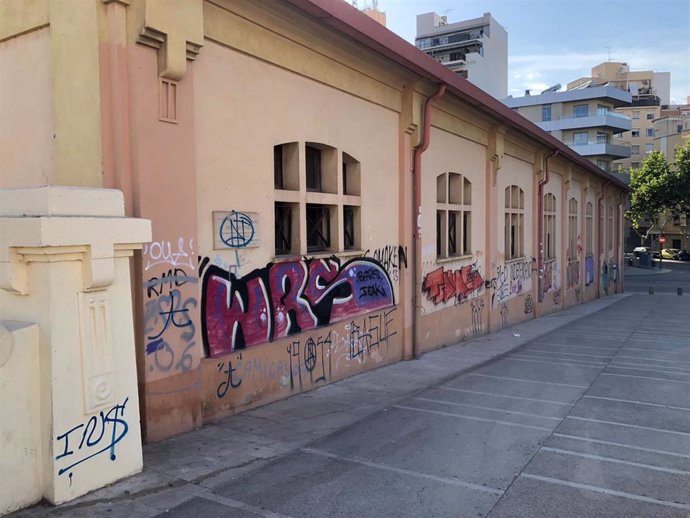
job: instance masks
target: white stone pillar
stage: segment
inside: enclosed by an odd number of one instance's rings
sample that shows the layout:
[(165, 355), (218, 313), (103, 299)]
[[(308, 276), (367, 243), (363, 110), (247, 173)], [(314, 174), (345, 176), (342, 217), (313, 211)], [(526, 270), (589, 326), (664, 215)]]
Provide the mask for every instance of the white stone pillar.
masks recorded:
[[(46, 187), (33, 189), (0, 190), (0, 320), (17, 320), (37, 323), (40, 329), (38, 351), (40, 418), (38, 434), (40, 438), (40, 479), (35, 482), (42, 487), (42, 495), (53, 503), (61, 503), (142, 470), (142, 456), (129, 263), (133, 251), (151, 239), (150, 221), (124, 217), (124, 201), (121, 192), (115, 190), (60, 187)], [(12, 466), (0, 465), (0, 480), (11, 476)], [(0, 407), (0, 421), (12, 420), (13, 416)]]

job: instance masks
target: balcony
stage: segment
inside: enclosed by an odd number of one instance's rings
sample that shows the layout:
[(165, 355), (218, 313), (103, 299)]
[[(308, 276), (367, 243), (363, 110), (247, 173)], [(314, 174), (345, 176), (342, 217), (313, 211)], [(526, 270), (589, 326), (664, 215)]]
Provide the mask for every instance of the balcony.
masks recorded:
[(565, 114), (558, 117), (554, 117), (548, 121), (537, 122), (537, 125), (545, 131), (559, 131), (577, 129), (596, 128), (609, 129), (618, 133), (631, 130), (631, 119), (629, 116), (612, 111), (606, 110), (597, 110), (596, 113), (580, 116), (576, 116), (572, 114)]
[(578, 153), (583, 156), (609, 156), (613, 159), (629, 158), (631, 154), (630, 142), (615, 138), (610, 139), (598, 139), (587, 141), (566, 141), (565, 144)]

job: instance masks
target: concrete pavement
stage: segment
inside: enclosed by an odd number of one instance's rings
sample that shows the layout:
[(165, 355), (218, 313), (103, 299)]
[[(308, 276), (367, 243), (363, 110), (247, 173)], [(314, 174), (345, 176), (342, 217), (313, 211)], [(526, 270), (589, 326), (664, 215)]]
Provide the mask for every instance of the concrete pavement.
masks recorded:
[[(18, 517), (69, 516), (198, 516), (210, 517), (291, 516), (690, 516), (690, 348), (687, 341), (689, 300), (675, 296), (623, 295), (604, 299), (425, 355), (421, 360), (398, 363), (234, 417), (174, 439), (145, 447), (145, 472), (59, 508), (37, 507), (14, 515)], [(660, 341), (656, 326), (671, 330)]]

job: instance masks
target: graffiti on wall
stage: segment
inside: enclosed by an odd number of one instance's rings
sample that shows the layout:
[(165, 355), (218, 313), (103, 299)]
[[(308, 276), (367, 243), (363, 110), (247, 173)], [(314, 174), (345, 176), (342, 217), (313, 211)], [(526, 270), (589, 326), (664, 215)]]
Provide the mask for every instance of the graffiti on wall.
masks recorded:
[(594, 281), (594, 257), (590, 255), (585, 258), (585, 285), (587, 286), (591, 285)]
[(144, 321), (146, 341), (146, 355), (153, 359), (148, 369), (166, 372), (173, 370), (184, 372), (190, 370), (193, 365), (193, 357), (191, 353), (196, 344), (196, 327), (190, 311), (197, 307), (197, 299), (190, 296), (184, 296), (179, 288), (174, 288), (146, 302)]
[(603, 262), (601, 272), (601, 277), (602, 287), (607, 295), (612, 284), (616, 284), (618, 277), (618, 267), (612, 259), (609, 263)]
[(501, 323), (501, 328), (504, 328), (508, 326), (509, 320), (509, 312), (507, 304), (504, 303), (500, 303), (499, 307)]
[(128, 434), (129, 426), (124, 416), (127, 403), (129, 398), (125, 398), (123, 402), (115, 405), (106, 411), (100, 411), (98, 415), (91, 416), (88, 420), (77, 425), (56, 437), (56, 449), (59, 453), (55, 457), (59, 477), (67, 473), (71, 482), (74, 468), (102, 454), (107, 454), (111, 462), (117, 459), (116, 445)]
[(485, 305), (482, 299), (478, 298), (471, 302), (472, 324), (472, 336), (476, 336), (480, 335), (483, 331), (483, 312)]
[[(402, 269), (406, 269), (408, 265), (407, 254), (407, 248), (400, 245), (388, 245), (381, 248), (375, 249), (371, 254), (374, 260), (381, 264), (394, 282), (398, 282), (400, 278), (400, 273)], [(363, 255), (367, 256), (371, 253), (368, 251)]]
[(557, 289), (553, 292), (553, 303), (555, 306), (559, 306), (561, 302), (561, 288)]
[(148, 270), (153, 267), (161, 265), (174, 268), (188, 268), (194, 270), (193, 238), (187, 239), (180, 237), (176, 243), (169, 241), (155, 241), (145, 244), (143, 248), (144, 264), (144, 269)]
[(341, 329), (331, 329), (323, 333), (313, 333), (287, 344), (285, 359), (272, 360), (258, 358), (244, 359), (241, 351), (234, 359), (217, 363), (217, 370), (219, 374), (216, 396), (222, 399), (243, 386), (243, 382), (249, 383), (260, 391), (262, 382), (277, 382), (292, 389), (303, 390), (306, 384), (312, 386), (330, 381), (334, 372), (338, 372), (347, 363), (366, 364), (370, 359), (376, 362), (383, 361), (388, 353), (389, 343), (396, 334), (394, 322), (395, 306), (375, 314), (364, 315), (346, 322)]
[(426, 275), (422, 285), (422, 292), (426, 294), (427, 298), (436, 305), (452, 301), (459, 303), (468, 299), (470, 295), (480, 291), (484, 286), (484, 281), (480, 273), (477, 268), (477, 264), (475, 263), (456, 270), (447, 270), (443, 267), (440, 267)]
[(267, 342), (395, 304), (393, 285), (387, 272), (379, 262), (370, 258), (354, 258), (341, 265), (339, 258), (332, 257), (327, 259), (310, 259), (272, 263), (241, 277), (213, 265), (207, 266), (203, 274), (201, 313), (202, 332), (207, 355), (214, 357), (261, 343)]
[(503, 264), (499, 264), (496, 268), (495, 275), (492, 279), (486, 282), (486, 287), (490, 287), (492, 291), (491, 299), (493, 308), (510, 298), (523, 292), (526, 287), (526, 283), (530, 280), (532, 275), (537, 270), (534, 266), (535, 260), (532, 258), (527, 258)]
[(580, 285), (580, 276), (579, 278), (580, 270), (580, 264), (579, 260), (569, 261), (567, 268), (566, 276), (567, 282), (567, 289), (572, 289)]
[(533, 300), (531, 294), (527, 294), (524, 299), (524, 314), (529, 314), (533, 313), (534, 309), (534, 305)]
[(144, 245), (143, 254), (143, 264), (147, 277), (143, 284), (145, 296), (144, 309), (144, 331), (146, 366), (147, 372), (154, 378), (191, 370), (198, 359), (196, 329), (197, 331), (197, 290), (198, 278), (195, 273), (196, 267), (193, 247), (194, 239), (181, 237), (174, 241), (159, 240)]
[(544, 267), (541, 273), (542, 277), (542, 289), (544, 294), (552, 290), (557, 290), (559, 287), (559, 283), (558, 278), (559, 274), (558, 269), (558, 262), (554, 260), (544, 262)]
[(213, 214), (214, 249), (222, 249), (226, 248), (235, 249), (239, 249), (251, 247), (257, 247), (260, 245), (259, 236), (258, 213), (233, 211), (227, 212), (214, 211)]

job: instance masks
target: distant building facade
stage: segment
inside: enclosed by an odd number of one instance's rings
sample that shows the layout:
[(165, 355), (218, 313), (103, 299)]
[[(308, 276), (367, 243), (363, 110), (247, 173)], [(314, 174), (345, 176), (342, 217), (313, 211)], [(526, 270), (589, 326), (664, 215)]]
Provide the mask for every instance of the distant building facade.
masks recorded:
[(441, 16), (434, 12), (417, 15), (417, 30), (415, 46), (438, 61), (457, 74), (465, 78), (497, 99), (501, 99), (507, 96), (507, 54), (508, 38), (506, 30), (487, 12), (482, 17), (449, 24), (446, 16)]
[(593, 86), (607, 84), (629, 92), (635, 97), (641, 98), (648, 97), (658, 97), (661, 105), (670, 105), (670, 72), (636, 71), (630, 71), (629, 65), (624, 62), (612, 62), (608, 61), (597, 65), (591, 69), (591, 76), (579, 78), (567, 84), (567, 91), (589, 85)]
[(616, 112), (617, 108), (629, 106), (632, 98), (631, 94), (613, 86), (598, 86), (584, 85), (575, 89), (564, 91), (546, 91), (538, 95), (526, 95), (518, 98), (510, 97), (504, 100), (505, 104), (566, 144), (602, 169), (613, 172), (613, 160), (628, 158), (631, 152), (629, 142), (613, 136), (631, 130), (631, 117)]

